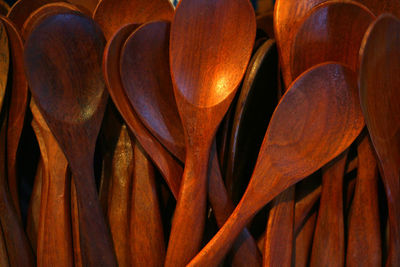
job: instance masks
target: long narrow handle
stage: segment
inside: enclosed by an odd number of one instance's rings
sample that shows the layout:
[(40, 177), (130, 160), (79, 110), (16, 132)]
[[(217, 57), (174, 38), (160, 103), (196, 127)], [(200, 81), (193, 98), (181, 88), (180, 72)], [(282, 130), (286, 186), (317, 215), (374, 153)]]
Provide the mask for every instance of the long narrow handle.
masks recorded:
[[(219, 165), (215, 141), (214, 141), (210, 156), (209, 179), (208, 194), (211, 205), (213, 209), (218, 226), (222, 227), (234, 210), (234, 205), (229, 197), (222, 178)], [(251, 235), (247, 228), (244, 228), (242, 232), (240, 233), (232, 247), (232, 266), (236, 267), (243, 266), (261, 266), (262, 262), (261, 254), (254, 239)]]
[(134, 151), (134, 163), (131, 200), (131, 206), (129, 227), (130, 231), (130, 244), (131, 266), (143, 266), (152, 267), (163, 266), (165, 259), (165, 251), (164, 234), (156, 185), (154, 167), (144, 150), (136, 140), (132, 140)]
[(79, 228), (80, 242), (83, 264), (85, 266), (117, 266), (117, 262), (110, 231), (106, 223), (105, 217), (101, 208), (96, 188), (92, 162), (88, 160), (85, 165), (87, 165), (78, 170), (72, 169), (76, 189), (78, 204)]
[(207, 184), (208, 161), (211, 144), (211, 141), (209, 145), (205, 145), (204, 149), (200, 149), (196, 151), (186, 151), (186, 156), (185, 167), (182, 180), (178, 199), (173, 219), (170, 237), (168, 245), (165, 267), (178, 267), (185, 266), (196, 254), (200, 247), (203, 235), (205, 221)]
[(277, 196), (272, 203), (272, 208), (270, 212), (267, 227), (266, 237), (264, 247), (264, 255), (263, 266), (268, 267), (276, 267), (280, 266), (285, 267), (290, 267), (292, 260), (293, 239), (294, 217), (294, 208), (295, 186), (293, 185)]
[(368, 136), (365, 136), (358, 146), (358, 169), (356, 186), (353, 200), (349, 215), (349, 223), (346, 265), (350, 267), (353, 266), (380, 266), (382, 262), (381, 240), (379, 210), (378, 187), (378, 168), (374, 153)]
[(73, 242), (74, 262), (74, 266), (77, 267), (82, 267), (83, 265), (81, 249), (80, 244), (80, 240), (79, 219), (78, 204), (77, 197), (75, 183), (73, 177), (71, 177), (71, 216), (72, 230)]
[(322, 189), (320, 204), (313, 243), (310, 266), (332, 266), (339, 267), (344, 265), (345, 254), (344, 237), (344, 226), (343, 203), (343, 180), (347, 156), (347, 150), (330, 166), (323, 170)]
[(294, 267), (307, 267), (309, 262), (309, 257), (311, 249), (316, 220), (317, 214), (317, 209), (313, 209), (313, 211), (298, 231), (295, 238), (294, 261)]

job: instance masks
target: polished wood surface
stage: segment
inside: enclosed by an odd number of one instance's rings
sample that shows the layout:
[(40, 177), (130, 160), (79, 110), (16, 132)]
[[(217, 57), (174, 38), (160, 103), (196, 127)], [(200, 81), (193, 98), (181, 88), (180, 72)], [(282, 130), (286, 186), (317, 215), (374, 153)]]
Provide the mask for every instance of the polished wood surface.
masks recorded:
[(93, 16), (94, 20), (100, 25), (107, 40), (109, 40), (119, 29), (127, 24), (141, 24), (152, 21), (159, 20), (166, 20), (171, 21), (173, 16), (174, 8), (169, 0), (149, 0), (145, 1), (137, 0), (122, 0), (118, 1), (110, 0), (101, 0), (95, 10)]
[[(116, 265), (116, 259), (110, 233), (106, 225), (98, 200), (94, 178), (93, 161), (96, 140), (104, 113), (108, 96), (101, 73), (101, 61), (105, 43), (104, 37), (96, 24), (84, 16), (77, 14), (58, 14), (45, 19), (34, 30), (26, 42), (24, 58), (31, 91), (37, 105), (52, 132), (56, 138), (67, 159), (74, 177), (79, 209), (79, 223), (81, 246), (83, 263)], [(58, 70), (56, 74), (57, 79), (47, 79), (54, 76), (54, 67)], [(66, 110), (59, 110), (57, 106), (64, 106)], [(64, 52), (60, 54), (60, 47), (64, 47)], [(59, 92), (57, 95), (51, 92)]]
[(367, 28), (374, 18), (374, 15), (365, 7), (357, 3), (326, 2), (311, 10), (310, 13), (302, 23), (293, 39), (293, 44), (291, 48), (290, 63), (291, 82), (302, 73), (311, 67), (317, 64), (329, 61), (335, 61), (350, 66), (353, 71), (357, 71), (358, 67), (358, 53), (362, 39)]
[(122, 84), (133, 108), (143, 123), (160, 142), (175, 156), (183, 162), (185, 159), (185, 143), (182, 125), (176, 106), (174, 97), (169, 65), (169, 39), (170, 23), (161, 21), (148, 23), (138, 28), (126, 41), (122, 49), (120, 67)]
[[(382, 15), (370, 26), (363, 40), (360, 52), (360, 70), (359, 74), (360, 94), (360, 100), (367, 127), (375, 150), (377, 155), (383, 182), (386, 190), (389, 222), (389, 241), (388, 256), (386, 260), (386, 266), (399, 266), (400, 260), (400, 205), (400, 184), (398, 168), (398, 164), (400, 156), (399, 144), (400, 140), (397, 135), (400, 119), (400, 110), (397, 104), (400, 99), (400, 94), (398, 90), (400, 65), (399, 62), (400, 54), (397, 48), (400, 43), (399, 32), (400, 34), (400, 21), (395, 17), (388, 15)], [(382, 67), (385, 71), (376, 71)]]
[[(248, 1), (219, 1), (217, 5), (212, 1), (187, 0), (180, 3), (176, 10), (171, 29), (170, 52), (170, 63), (175, 95), (179, 113), (181, 117), (186, 139), (186, 153), (185, 168), (172, 224), (167, 253), (165, 266), (181, 266), (186, 265), (199, 249), (203, 233), (206, 200), (208, 159), (212, 142), (218, 126), (226, 112), (243, 75), (251, 54), (256, 28), (254, 11)], [(224, 25), (233, 25), (228, 28)]]
[(356, 183), (355, 191), (350, 211), (349, 210), (348, 235), (346, 257), (346, 266), (357, 266), (362, 265), (381, 266), (382, 262), (382, 243), (381, 239), (378, 188), (378, 168), (377, 163), (371, 142), (368, 134), (365, 134), (362, 140), (357, 146), (359, 164)]
[(314, 236), (310, 262), (310, 266), (321, 266), (321, 264), (325, 266), (344, 266), (345, 258), (345, 245), (343, 199), (343, 181), (348, 152), (346, 151), (323, 169), (322, 182), (322, 189), (320, 202)]
[[(344, 151), (356, 139), (364, 124), (358, 101), (357, 87), (354, 73), (341, 65), (330, 63), (315, 66), (297, 79), (281, 100), (269, 124), (251, 180), (241, 201), (227, 222), (201, 252), (191, 261), (190, 266), (201, 266), (219, 263), (239, 232), (260, 209), (273, 198), (288, 187), (314, 172)], [(327, 128), (313, 128), (312, 125), (323, 125)], [(325, 120), (331, 122), (324, 125)], [(306, 120), (312, 116), (313, 120)], [(300, 125), (302, 132), (298, 131)], [(341, 137), (339, 142), (337, 136)]]

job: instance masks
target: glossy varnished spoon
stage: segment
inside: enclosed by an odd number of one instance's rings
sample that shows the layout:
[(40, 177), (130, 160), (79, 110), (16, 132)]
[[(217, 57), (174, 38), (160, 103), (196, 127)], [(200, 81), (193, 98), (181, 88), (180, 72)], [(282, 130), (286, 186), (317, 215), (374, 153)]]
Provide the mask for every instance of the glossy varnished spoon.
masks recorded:
[[(145, 24), (139, 28), (128, 38), (122, 50), (121, 61), (121, 76), (125, 92), (130, 98), (132, 106), (135, 110), (139, 118), (154, 132), (158, 132), (157, 136), (169, 136), (173, 135), (172, 139), (173, 145), (179, 148), (179, 144), (184, 144), (182, 124), (179, 117), (169, 74), (168, 58), (169, 28), (169, 23), (164, 21), (158, 21)], [(224, 187), (220, 172), (215, 149), (211, 151), (209, 182), (209, 199), (214, 210), (218, 225), (221, 227), (233, 210), (233, 206)], [(250, 264), (257, 264), (260, 259), (254, 240), (252, 239), (247, 230), (245, 230), (235, 244), (234, 253), (232, 264), (235, 266), (243, 266)], [(176, 155), (183, 159), (185, 151), (185, 147), (181, 145), (181, 152)], [(168, 138), (160, 138), (160, 143), (168, 142)], [(148, 116), (149, 106), (151, 106), (153, 115)], [(174, 179), (180, 181), (180, 175)], [(182, 174), (182, 168), (180, 168), (178, 173)]]
[(123, 26), (127, 24), (141, 24), (155, 20), (171, 20), (173, 15), (174, 8), (169, 0), (149, 0), (145, 1), (135, 0), (122, 0), (118, 1), (110, 0), (101, 0), (95, 10), (93, 17), (96, 22), (100, 25), (107, 40), (108, 40)]
[(294, 36), (293, 45), (291, 49), (290, 68), (292, 79), (294, 79), (309, 68), (317, 64), (328, 61), (333, 61), (342, 63), (350, 66), (353, 71), (357, 71), (358, 67), (358, 53), (363, 36), (370, 23), (374, 20), (374, 15), (364, 6), (358, 3), (326, 2), (314, 8), (299, 27), (296, 35)]
[(98, 199), (94, 177), (93, 160), (96, 141), (105, 109), (108, 95), (103, 81), (101, 69), (101, 62), (105, 41), (101, 31), (95, 23), (81, 14), (65, 14), (55, 15), (45, 19), (34, 29), (26, 42), (24, 58), (27, 75), (33, 97), (48, 125), (63, 150), (70, 165), (74, 178), (78, 200), (80, 236), (83, 260), (85, 264), (115, 266), (116, 261), (110, 233), (105, 221)]
[(388, 209), (389, 223), (389, 242), (388, 255), (386, 266), (399, 266), (400, 260), (400, 187), (399, 170), (398, 166), (400, 159), (400, 139), (398, 135), (400, 124), (400, 111), (398, 103), (400, 102), (400, 93), (399, 89), (400, 79), (400, 51), (398, 48), (400, 44), (400, 21), (391, 15), (382, 15), (370, 26), (363, 40), (360, 51), (360, 69), (359, 76), (360, 96), (361, 106), (373, 145), (379, 160), (380, 169), (386, 192)]
[(366, 132), (357, 147), (358, 155), (358, 170), (354, 196), (349, 214), (348, 233), (346, 260), (346, 266), (366, 266), (368, 265), (380, 267), (382, 263), (382, 245), (380, 227), (379, 198), (378, 191), (378, 168), (377, 163), (371, 142), (369, 136)]
[(325, 63), (317, 66), (307, 71), (294, 82), (281, 100), (273, 115), (262, 145), (254, 171), (248, 187), (241, 201), (230, 218), (203, 250), (191, 261), (190, 266), (202, 266), (218, 264), (227, 251), (236, 235), (263, 206), (285, 189), (314, 172), (344, 151), (354, 140), (361, 130), (364, 124), (358, 102), (357, 86), (353, 72), (342, 65), (330, 63)]
[(201, 243), (204, 224), (207, 189), (207, 180), (208, 160), (212, 143), (215, 133), (233, 98), (244, 73), (251, 54), (254, 41), (256, 28), (254, 11), (250, 3), (246, 0), (230, 1), (226, 0), (218, 1), (183, 0), (178, 5), (171, 28), (170, 51), (170, 63), (175, 95), (179, 113), (181, 117), (186, 139), (186, 153), (185, 168), (176, 209), (174, 215), (167, 253), (166, 266), (182, 266), (188, 263), (197, 252)]

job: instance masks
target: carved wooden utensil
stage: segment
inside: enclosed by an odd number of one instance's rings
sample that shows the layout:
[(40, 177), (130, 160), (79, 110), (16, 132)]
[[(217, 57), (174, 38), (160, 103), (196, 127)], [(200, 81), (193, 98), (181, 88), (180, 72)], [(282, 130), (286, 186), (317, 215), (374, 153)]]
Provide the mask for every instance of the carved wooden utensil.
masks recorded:
[(248, 187), (240, 203), (224, 226), (208, 244), (191, 262), (189, 266), (202, 266), (216, 264), (222, 259), (237, 234), (262, 207), (285, 189), (314, 172), (345, 150), (354, 140), (361, 130), (364, 124), (358, 102), (357, 87), (353, 71), (339, 64), (327, 63), (316, 66), (309, 70), (297, 79), (283, 97), (274, 113), (264, 139), (254, 171)]
[[(312, 8), (320, 4), (329, 1), (327, 0), (309, 0), (305, 1), (291, 0), (277, 0), (274, 9), (274, 30), (275, 36), (279, 50), (281, 64), (282, 68), (284, 82), (287, 88), (293, 80), (290, 70), (290, 61), (292, 44), (299, 27), (306, 16)], [(385, 12), (393, 13), (399, 17), (400, 9), (400, 2), (396, 0), (355, 0), (364, 5), (372, 11), (377, 16)]]
[[(388, 204), (389, 222), (390, 233), (387, 266), (398, 266), (400, 259), (400, 184), (398, 167), (400, 156), (400, 139), (397, 134), (400, 120), (400, 111), (398, 103), (400, 102), (400, 93), (399, 89), (400, 79), (400, 52), (398, 48), (400, 44), (400, 21), (391, 15), (382, 15), (370, 26), (365, 35), (360, 51), (360, 70), (359, 74), (360, 96), (361, 106), (370, 135), (371, 139), (379, 160), (383, 182), (385, 187)], [(385, 71), (377, 71), (381, 69)]]
[(159, 20), (171, 20), (173, 15), (174, 9), (170, 1), (168, 0), (149, 0), (145, 1), (137, 0), (122, 0), (118, 1), (110, 0), (101, 0), (95, 10), (93, 16), (94, 20), (100, 25), (107, 40), (108, 40), (123, 26), (127, 24), (142, 24), (150, 21)]
[[(130, 102), (136, 113), (143, 123), (148, 125), (148, 128), (152, 128), (152, 132), (159, 132), (157, 136), (171, 136), (171, 141), (177, 143), (172, 145), (179, 147), (179, 144), (184, 144), (184, 138), (182, 125), (178, 113), (170, 77), (168, 64), (169, 22), (159, 21), (146, 24), (137, 29), (127, 40), (122, 50), (121, 61), (121, 76), (125, 91), (132, 101)], [(219, 226), (222, 226), (233, 210), (233, 206), (226, 192), (221, 176), (216, 154), (215, 148), (211, 153), (209, 183), (209, 198), (212, 206)], [(250, 264), (257, 264), (261, 259), (256, 247), (255, 242), (246, 229), (236, 243), (234, 256), (232, 261), (234, 266), (243, 266)], [(185, 147), (181, 145), (182, 151), (175, 156), (184, 161)], [(147, 114), (149, 106), (154, 108), (152, 117)], [(173, 179), (180, 181), (182, 172), (182, 168), (180, 167), (178, 176)], [(160, 138), (160, 143), (168, 142), (168, 138)], [(155, 120), (157, 124), (153, 122), (145, 122), (149, 120)], [(161, 79), (164, 82), (158, 83)], [(146, 106), (141, 105), (146, 102)]]
[(103, 116), (108, 95), (103, 80), (101, 72), (101, 60), (105, 43), (104, 38), (100, 30), (94, 22), (79, 14), (58, 14), (45, 19), (35, 28), (26, 42), (24, 56), (27, 75), (32, 93), (38, 107), (65, 154), (74, 176), (79, 207), (80, 235), (82, 253), (84, 264), (115, 266), (116, 262), (109, 230), (106, 226), (105, 221), (97, 196), (93, 167), (93, 160), (96, 140)]
[(293, 44), (291, 51), (290, 70), (292, 79), (294, 79), (309, 68), (317, 64), (329, 61), (339, 62), (350, 66), (353, 71), (357, 71), (358, 67), (358, 52), (365, 32), (369, 25), (374, 20), (374, 15), (365, 7), (358, 3), (326, 2), (313, 9), (300, 26), (297, 33), (294, 37)]
[(371, 142), (368, 134), (366, 133), (357, 147), (358, 155), (358, 170), (354, 196), (349, 214), (348, 235), (346, 258), (346, 266), (366, 266), (370, 264), (372, 266), (381, 266), (382, 262), (382, 252), (381, 247), (382, 243), (380, 229), (379, 205), (378, 192), (378, 168)]
[(311, 255), (310, 266), (344, 266), (345, 254), (345, 245), (343, 199), (343, 181), (348, 151), (346, 151), (331, 163), (324, 167), (322, 181), (322, 189), (320, 202), (313, 242)]
[(126, 41), (121, 53), (121, 61), (120, 70), (122, 83), (130, 102), (136, 113), (146, 127), (172, 154), (182, 161), (185, 161), (185, 144), (182, 124), (176, 106), (174, 97), (169, 65), (169, 40), (170, 24), (167, 22), (153, 22), (141, 27), (134, 32)]
[(11, 60), (13, 68), (12, 77), (12, 81), (11, 98), (9, 106), (7, 137), (7, 167), (9, 188), (18, 216), (20, 216), (17, 175), (17, 152), (25, 118), (25, 112), (27, 107), (28, 95), (28, 86), (24, 72), (23, 59), (23, 44), (17, 29), (15, 27), (7, 18), (0, 16), (0, 19), (4, 25), (7, 32), (10, 45)]
[(227, 185), (227, 190), (236, 204), (240, 199), (248, 182), (251, 176), (251, 172), (257, 159), (258, 151), (268, 126), (269, 120), (278, 102), (277, 87), (277, 71), (278, 57), (274, 40), (270, 39), (259, 48), (250, 61), (243, 83), (234, 113), (232, 129), (229, 146), (227, 154), (227, 160), (225, 172), (225, 182)]
[(256, 25), (253, 7), (247, 0), (230, 1), (226, 0), (218, 1), (183, 0), (178, 5), (171, 28), (170, 53), (170, 63), (173, 80), (175, 97), (185, 133), (186, 143), (186, 153), (185, 168), (176, 209), (174, 215), (167, 253), (166, 266), (182, 266), (188, 263), (197, 252), (201, 242), (204, 224), (206, 199), (208, 160), (212, 143), (216, 130), (227, 110), (234, 96), (244, 73), (251, 54), (255, 36)]
[(43, 266), (55, 265), (60, 266), (69, 266), (73, 265), (73, 256), (70, 209), (70, 178), (67, 173), (68, 163), (62, 151), (32, 99), (30, 106), (36, 123), (32, 125), (36, 134), (40, 148), (44, 166), (42, 178), (42, 193), (38, 233), (37, 254), (36, 252), (37, 264)]
[(8, 77), (10, 65), (10, 57), (9, 38), (7, 37), (7, 33), (6, 28), (2, 24), (0, 35), (0, 53), (1, 57), (0, 64), (0, 112), (2, 112), (2, 108), (4, 99), (6, 92), (6, 88), (8, 80)]

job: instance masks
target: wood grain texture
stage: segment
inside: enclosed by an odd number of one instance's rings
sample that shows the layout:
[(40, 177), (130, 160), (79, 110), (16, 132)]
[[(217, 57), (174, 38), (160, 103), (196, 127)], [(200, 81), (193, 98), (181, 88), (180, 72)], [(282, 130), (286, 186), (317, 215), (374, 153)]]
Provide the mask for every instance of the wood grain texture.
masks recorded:
[[(35, 262), (34, 255), (20, 219), (13, 203), (11, 195), (9, 191), (7, 180), (6, 161), (6, 151), (7, 121), (7, 112), (2, 112), (1, 116), (0, 145), (0, 221), (6, 246), (10, 266), (34, 266)], [(0, 27), (5, 27), (1, 22)]]
[(313, 242), (310, 266), (344, 266), (345, 260), (345, 248), (343, 200), (343, 180), (348, 150), (332, 162), (323, 168), (322, 187), (321, 197)]
[(154, 163), (160, 171), (175, 198), (177, 198), (179, 193), (179, 189), (182, 172), (182, 167), (181, 165), (150, 132), (144, 125), (131, 105), (128, 98), (125, 93), (120, 76), (119, 65), (120, 67), (120, 54), (122, 46), (125, 41), (137, 26), (134, 24), (128, 24), (115, 33), (115, 35), (108, 41), (104, 52), (103, 63), (103, 71), (107, 87), (111, 97), (115, 105), (129, 127), (144, 149), (152, 159)]
[[(132, 265), (130, 257), (130, 240), (129, 233), (131, 205), (133, 171), (136, 167), (136, 163), (133, 156), (132, 146), (126, 125), (122, 125), (122, 127), (113, 127), (120, 130), (117, 136), (117, 142), (112, 155), (111, 163), (112, 163), (110, 175), (110, 185), (108, 189), (107, 214), (108, 221), (112, 235), (114, 245), (119, 266), (130, 266)], [(110, 131), (110, 122), (107, 127)], [(113, 129), (112, 133), (116, 134)]]
[(79, 9), (75, 6), (68, 3), (62, 2), (55, 2), (57, 3), (52, 3), (46, 4), (33, 11), (26, 19), (22, 26), (21, 33), (23, 40), (26, 40), (33, 29), (44, 19), (48, 17), (58, 13), (62, 13), (70, 11), (79, 11)]
[(64, 266), (73, 266), (73, 256), (70, 209), (70, 178), (67, 170), (68, 166), (67, 160), (37, 107), (35, 103), (31, 101), (31, 110), (36, 122), (33, 126), (39, 145), (44, 166), (42, 174), (42, 189), (41, 208), (39, 221), (37, 251), (36, 254), (38, 266), (49, 266), (53, 265)]
[(374, 18), (373, 14), (363, 6), (357, 3), (326, 2), (313, 9), (298, 29), (297, 34), (294, 36), (293, 45), (291, 49), (291, 73), (292, 79), (294, 79), (309, 68), (317, 64), (329, 61), (339, 62), (349, 66), (355, 73), (358, 69), (358, 53), (364, 33)]
[[(314, 172), (344, 151), (355, 139), (363, 127), (364, 123), (358, 101), (357, 87), (354, 73), (349, 69), (339, 64), (327, 63), (314, 67), (298, 78), (284, 96), (275, 111), (264, 139), (252, 178), (240, 203), (226, 223), (206, 246), (191, 262), (188, 266), (201, 266), (219, 263), (240, 231), (263, 206), (288, 187)], [(312, 126), (320, 125), (316, 128)]]
[(263, 44), (252, 57), (245, 75), (234, 113), (232, 129), (230, 141), (228, 145), (225, 174), (225, 181), (228, 191), (235, 203), (239, 201), (249, 180), (257, 158), (259, 149), (268, 126), (269, 121), (276, 106), (278, 101), (277, 90), (277, 72), (278, 56), (274, 39), (270, 39)]
[(72, 233), (73, 239), (74, 261), (74, 266), (78, 267), (82, 267), (83, 265), (82, 255), (80, 241), (79, 215), (78, 204), (76, 189), (75, 184), (73, 177), (71, 177), (71, 213)]
[(143, 123), (158, 140), (175, 156), (183, 162), (185, 159), (185, 143), (182, 125), (176, 106), (174, 97), (169, 65), (169, 43), (170, 23), (165, 21), (158, 21), (145, 24), (135, 30), (126, 41), (122, 49), (120, 62), (121, 78), (123, 86), (132, 106)]
[[(400, 8), (400, 3), (396, 0), (359, 0), (353, 1), (343, 0), (335, 1), (323, 0), (310, 0), (306, 1), (288, 0), (277, 0), (275, 4), (274, 13), (274, 28), (275, 36), (279, 50), (280, 60), (282, 66), (283, 80), (287, 88), (293, 80), (290, 68), (291, 49), (293, 44), (294, 38), (301, 24), (308, 14), (309, 14), (310, 10), (320, 4), (327, 2), (358, 2), (364, 5), (373, 12), (375, 16), (377, 16), (383, 13), (391, 13), (399, 16)], [(349, 17), (343, 16), (343, 18), (349, 19)]]
[[(390, 234), (388, 251), (387, 266), (400, 266), (400, 204), (400, 183), (398, 165), (400, 157), (400, 139), (398, 136), (400, 117), (399, 105), (395, 104), (400, 102), (400, 94), (398, 85), (400, 82), (400, 78), (398, 74), (400, 70), (400, 63), (399, 65), (400, 53), (398, 49), (400, 42), (400, 21), (394, 17), (389, 15), (382, 15), (370, 26), (363, 40), (360, 52), (360, 60), (361, 60), (359, 77), (360, 91), (360, 100), (362, 109), (372, 142), (377, 155), (383, 182), (385, 187), (387, 199)], [(382, 68), (386, 71), (376, 71)]]
[(166, 266), (181, 266), (186, 265), (199, 249), (204, 226), (207, 183), (208, 160), (212, 142), (217, 129), (227, 110), (233, 98), (243, 76), (251, 54), (254, 41), (256, 28), (254, 10), (247, 0), (233, 2), (224, 0), (216, 3), (212, 1), (187, 0), (179, 3), (171, 27), (170, 54), (170, 63), (173, 80), (175, 97), (185, 133), (186, 145), (186, 153), (185, 168), (173, 220), (166, 258)]
[(271, 266), (271, 267), (275, 266), (290, 267), (292, 262), (292, 256), (294, 233), (294, 210), (295, 186), (291, 186), (283, 192), (278, 195), (272, 202), (272, 206), (269, 214), (263, 256), (263, 266), (267, 267)]
[[(100, 29), (93, 21), (86, 17), (77, 13), (66, 13), (52, 16), (43, 20), (33, 31), (26, 42), (24, 58), (26, 68), (32, 94), (39, 109), (63, 151), (67, 159), (74, 177), (79, 207), (79, 224), (83, 264), (104, 264), (110, 266), (117, 265), (111, 236), (99, 203), (94, 177), (93, 162), (96, 141), (105, 109), (108, 96), (102, 76), (101, 67), (101, 62), (105, 41)], [(61, 105), (65, 109), (59, 109)]]
[(141, 24), (156, 20), (166, 20), (171, 21), (173, 16), (174, 8), (169, 0), (150, 0), (146, 1), (136, 0), (135, 1), (129, 0), (122, 0), (118, 1), (110, 0), (101, 0), (95, 10), (93, 16), (94, 20), (100, 25), (107, 40), (108, 40), (123, 26), (127, 24)]
[(295, 236), (295, 245), (293, 258), (295, 267), (304, 267), (309, 266), (309, 260), (311, 252), (313, 238), (315, 226), (317, 215), (317, 209), (314, 210), (306, 219), (303, 225), (298, 230)]
[(378, 193), (378, 170), (377, 163), (370, 139), (367, 133), (357, 147), (359, 164), (356, 183), (355, 191), (349, 215), (347, 250), (346, 255), (346, 266), (381, 266), (382, 262), (382, 245), (380, 227), (380, 219)]
[(137, 141), (132, 140), (134, 152), (135, 163), (132, 184), (130, 219), (129, 230), (130, 228), (130, 248), (131, 262), (132, 266), (162, 266), (165, 259), (165, 247), (162, 220), (161, 218), (153, 165), (145, 153), (143, 149)]
[(20, 216), (20, 212), (18, 196), (18, 181), (17, 158), (17, 150), (23, 127), (25, 118), (25, 112), (27, 107), (28, 95), (28, 84), (26, 80), (23, 63), (23, 45), (22, 40), (16, 28), (7, 18), (0, 16), (0, 19), (4, 25), (7, 32), (10, 45), (11, 62), (13, 67), (11, 97), (8, 116), (7, 137), (7, 166), (9, 188), (18, 216)]
[[(40, 157), (39, 160), (36, 172), (32, 191), (27, 214), (26, 232), (33, 250), (33, 251), (37, 252), (37, 235), (39, 223), (39, 218), (41, 202), (41, 198), (43, 167), (43, 161)], [(33, 119), (32, 124), (36, 123)]]

